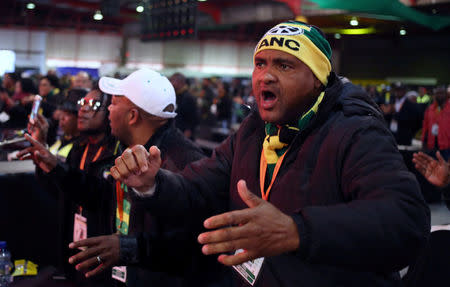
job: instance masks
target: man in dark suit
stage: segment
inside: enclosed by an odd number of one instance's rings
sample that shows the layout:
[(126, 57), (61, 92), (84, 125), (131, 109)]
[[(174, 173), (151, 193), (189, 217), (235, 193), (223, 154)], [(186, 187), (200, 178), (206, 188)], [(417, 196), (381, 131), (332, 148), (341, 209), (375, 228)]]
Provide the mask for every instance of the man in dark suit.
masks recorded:
[(395, 102), (393, 104), (391, 112), (392, 117), (388, 122), (390, 130), (394, 135), (396, 140), (399, 145), (411, 145), (411, 142), (416, 132), (420, 129), (423, 115), (419, 106), (415, 103), (408, 99), (406, 95), (407, 90), (406, 86), (399, 82), (397, 82), (392, 85), (392, 90), (395, 98)]

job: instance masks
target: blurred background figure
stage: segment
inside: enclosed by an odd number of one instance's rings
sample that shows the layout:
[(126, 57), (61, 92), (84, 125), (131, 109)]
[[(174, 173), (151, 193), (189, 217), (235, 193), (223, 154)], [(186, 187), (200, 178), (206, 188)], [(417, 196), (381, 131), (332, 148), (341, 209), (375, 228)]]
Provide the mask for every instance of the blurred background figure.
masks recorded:
[(387, 108), (382, 112), (385, 112), (385, 118), (388, 120), (389, 128), (394, 135), (398, 145), (410, 146), (415, 134), (420, 128), (423, 116), (418, 105), (409, 99), (407, 95), (407, 87), (400, 82), (397, 82), (392, 85), (392, 93), (395, 99), (393, 104), (389, 104)]
[(68, 155), (72, 148), (74, 143), (78, 138), (80, 134), (77, 126), (78, 114), (78, 104), (80, 100), (86, 96), (87, 91), (83, 89), (72, 89), (68, 91), (67, 95), (60, 106), (58, 108), (60, 111), (60, 115), (59, 126), (63, 132), (63, 135), (59, 138), (56, 141), (49, 149), (51, 153), (57, 156), (60, 161), (65, 162)]
[(215, 115), (219, 125), (223, 128), (229, 128), (232, 111), (232, 102), (231, 98), (229, 94), (229, 84), (222, 81), (218, 81), (217, 86), (217, 97), (214, 98), (213, 102), (216, 106), (216, 110)]
[(427, 89), (424, 87), (419, 87), (418, 90), (419, 96), (417, 98), (417, 103), (420, 104), (424, 104), (428, 105), (432, 102), (432, 98), (427, 94)]
[(2, 87), (6, 89), (9, 95), (12, 96), (14, 93), (15, 88), (15, 84), (19, 79), (20, 78), (18, 74), (14, 73), (5, 73), (4, 76), (2, 83)]
[(79, 71), (72, 79), (72, 88), (77, 88), (84, 89), (88, 91), (90, 91), (92, 88), (92, 82), (90, 77), (88, 73), (84, 71)]
[(15, 87), (13, 96), (11, 97), (4, 93), (0, 97), (4, 104), (3, 110), (8, 113), (11, 119), (3, 127), (16, 128), (22, 128), (26, 126), (28, 121), (28, 115), (31, 109), (31, 102), (26, 99), (34, 99), (35, 94), (37, 93), (37, 89), (32, 79), (27, 78), (23, 78), (15, 81)]
[(169, 79), (173, 86), (175, 90), (176, 94), (176, 101), (177, 107), (176, 111), (177, 115), (175, 119), (176, 127), (182, 131), (186, 137), (191, 139), (195, 139), (195, 134), (196, 128), (198, 124), (198, 112), (196, 99), (192, 95), (189, 90), (189, 86), (185, 76), (180, 73), (175, 73)]
[(445, 86), (442, 86), (434, 89), (433, 94), (434, 102), (426, 109), (423, 124), (422, 139), (424, 150), (429, 153), (433, 154), (437, 151), (439, 151), (445, 160), (448, 160), (450, 155), (450, 106), (449, 95)]

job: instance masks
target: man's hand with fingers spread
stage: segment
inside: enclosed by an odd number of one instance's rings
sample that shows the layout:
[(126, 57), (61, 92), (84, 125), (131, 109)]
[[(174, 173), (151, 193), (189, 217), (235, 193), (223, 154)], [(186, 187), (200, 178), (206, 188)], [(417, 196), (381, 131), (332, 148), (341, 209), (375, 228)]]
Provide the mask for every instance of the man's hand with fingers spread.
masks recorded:
[(437, 160), (421, 152), (413, 154), (413, 162), (417, 170), (431, 183), (439, 187), (443, 187), (448, 184), (450, 184), (450, 163), (445, 162), (439, 151), (436, 154)]
[(86, 277), (90, 277), (100, 273), (113, 266), (119, 261), (120, 245), (119, 237), (116, 233), (111, 235), (94, 237), (70, 243), (68, 248), (75, 249), (81, 247), (86, 247), (86, 249), (69, 258), (69, 263), (76, 264), (76, 270), (84, 272)]
[(57, 157), (52, 154), (49, 150), (45, 148), (45, 146), (40, 143), (27, 134), (25, 134), (25, 138), (31, 143), (31, 146), (20, 151), (16, 156), (21, 160), (23, 160), (31, 158), (36, 165), (40, 167), (43, 171), (47, 173), (51, 171), (52, 169), (56, 167), (57, 163)]
[(210, 229), (218, 229), (213, 231), (203, 233), (198, 236), (199, 243), (204, 245), (202, 251), (205, 255), (220, 253), (225, 253), (234, 252), (239, 249), (244, 249), (245, 252), (234, 255), (221, 254), (218, 259), (223, 265), (236, 265), (259, 257), (272, 256), (298, 249), (300, 242), (296, 224), (292, 218), (282, 212), (270, 203), (258, 197), (248, 190), (244, 180), (240, 180), (237, 185), (239, 194), (242, 200), (246, 203), (249, 208), (241, 210), (232, 211), (208, 218), (204, 223), (205, 228)]
[(155, 182), (155, 177), (161, 165), (161, 161), (160, 150), (155, 146), (150, 147), (148, 153), (144, 146), (137, 145), (125, 150), (122, 155), (115, 160), (115, 165), (110, 170), (112, 175), (116, 180), (124, 183), (129, 187), (136, 189), (137, 191), (144, 192), (154, 186)]

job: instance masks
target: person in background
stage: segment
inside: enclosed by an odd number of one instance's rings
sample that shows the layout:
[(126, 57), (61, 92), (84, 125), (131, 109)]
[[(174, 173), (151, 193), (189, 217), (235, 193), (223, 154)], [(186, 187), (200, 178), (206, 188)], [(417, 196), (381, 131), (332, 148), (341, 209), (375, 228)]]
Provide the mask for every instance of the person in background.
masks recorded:
[[(430, 211), (422, 196), (415, 176), (408, 171), (378, 108), (363, 90), (346, 81), (342, 81), (331, 69), (331, 48), (323, 33), (314, 26), (295, 21), (288, 21), (271, 28), (258, 43), (254, 51), (253, 90), (259, 109), (246, 118), (237, 131), (218, 146), (211, 157), (190, 164), (180, 174), (161, 169), (160, 151), (155, 147), (136, 146), (133, 150), (118, 157), (111, 171), (113, 177), (133, 188), (133, 203), (144, 205), (153, 215), (180, 218), (194, 216), (206, 219), (203, 224), (207, 230), (196, 237), (205, 255), (219, 254), (218, 261), (228, 267), (234, 286), (401, 286), (402, 282), (398, 272), (413, 260), (425, 244), (430, 231)], [(173, 245), (162, 235), (156, 241), (170, 249)]]
[[(108, 118), (109, 114), (108, 107), (111, 102), (111, 96), (103, 93), (98, 89), (94, 89), (78, 102), (78, 110), (77, 127), (81, 137), (73, 145), (65, 162), (61, 161), (40, 143), (36, 139), (37, 135), (25, 136), (33, 145), (19, 152), (18, 157), (24, 159), (29, 155), (36, 166), (36, 173), (39, 180), (53, 196), (57, 197), (63, 214), (61, 219), (62, 223), (62, 252), (64, 274), (81, 286), (112, 286), (111, 273), (103, 275), (97, 278), (86, 278), (73, 270), (66, 259), (75, 253), (67, 247), (70, 242), (92, 236), (96, 236), (110, 233), (112, 229), (111, 207), (107, 202), (95, 208), (89, 208), (94, 204), (90, 194), (86, 195), (81, 189), (77, 189), (77, 185), (67, 186), (58, 184), (58, 180), (74, 172), (81, 172), (95, 178), (107, 178), (109, 168), (113, 164), (118, 145), (117, 141), (111, 136)], [(67, 190), (73, 186), (77, 191), (67, 196)]]
[(187, 81), (184, 75), (180, 73), (174, 73), (169, 79), (175, 90), (176, 94), (176, 100), (177, 108), (176, 110), (177, 116), (175, 120), (176, 127), (182, 131), (187, 138), (194, 140), (196, 128), (198, 124), (198, 111), (196, 99), (191, 95)]
[(77, 88), (84, 89), (88, 91), (92, 89), (92, 82), (88, 73), (84, 71), (80, 71), (73, 77), (72, 84), (72, 88)]
[[(49, 147), (49, 151), (56, 156), (59, 161), (65, 162), (74, 144), (79, 138), (80, 133), (77, 126), (78, 114), (78, 102), (86, 96), (87, 92), (83, 89), (70, 89), (68, 92), (61, 105), (57, 108), (60, 112), (59, 126), (63, 132), (63, 134), (53, 145)], [(45, 145), (47, 140), (48, 123), (42, 115), (38, 115), (37, 124), (33, 125), (29, 124), (29, 130), (32, 130), (33, 138)]]
[[(46, 75), (40, 79), (39, 84), (39, 94), (42, 98), (41, 108), (43, 116), (48, 119), (49, 123), (49, 128), (47, 140), (47, 143), (51, 145), (56, 141), (58, 131), (59, 111), (57, 111), (57, 108), (60, 104), (63, 98), (59, 91), (59, 80), (56, 76), (52, 75)], [(23, 101), (30, 104), (34, 101), (34, 97), (26, 97)]]
[(23, 78), (16, 81), (14, 94), (10, 99), (8, 103), (8, 107), (9, 109), (13, 107), (14, 105), (21, 104), (23, 107), (27, 103), (23, 101), (23, 99), (31, 96), (32, 98), (37, 93), (37, 89), (35, 84), (32, 79), (28, 78)]
[(9, 96), (13, 96), (15, 92), (15, 86), (16, 82), (20, 79), (20, 76), (16, 73), (5, 73), (3, 79), (2, 83), (2, 87), (7, 90)]
[(427, 93), (427, 89), (424, 87), (419, 87), (418, 90), (419, 95), (418, 95), (417, 99), (417, 103), (420, 104), (424, 104), (428, 106), (432, 101), (432, 99)]
[(414, 103), (417, 103), (417, 99), (419, 94), (418, 93), (417, 91), (413, 90), (409, 90), (405, 95), (407, 99)]
[[(181, 217), (178, 221), (169, 222), (154, 217), (138, 206), (131, 206), (128, 187), (120, 182), (111, 182), (101, 177), (93, 177), (86, 173), (71, 169), (63, 173), (57, 166), (50, 173), (53, 182), (57, 182), (69, 197), (80, 197), (89, 202), (85, 204), (87, 210), (102, 212), (114, 225), (106, 234), (114, 234), (86, 239), (75, 243), (88, 245), (88, 262), (77, 264), (76, 269), (85, 273), (87, 278), (110, 268), (118, 263), (125, 265), (133, 265), (129, 268), (117, 267), (113, 269), (114, 278), (120, 281), (126, 281), (128, 286), (179, 286), (184, 283), (184, 278), (174, 270), (165, 273), (157, 272), (152, 272), (145, 268), (137, 268), (133, 266), (136, 262), (138, 253), (137, 242), (145, 241), (144, 232), (151, 233), (151, 229), (169, 233), (176, 237), (185, 222)], [(163, 166), (169, 170), (176, 171), (182, 170), (187, 163), (197, 160), (203, 157), (201, 150), (190, 141), (186, 139), (180, 131), (176, 129), (174, 121), (176, 105), (176, 99), (175, 92), (168, 79), (156, 72), (148, 69), (141, 69), (134, 72), (122, 81), (106, 77), (101, 78), (99, 83), (102, 90), (109, 93), (114, 94), (109, 110), (109, 115), (111, 131), (122, 143), (117, 150), (128, 152), (137, 144), (142, 144), (149, 147), (154, 144), (160, 147), (163, 153)], [(150, 263), (154, 266), (163, 265), (170, 265), (175, 268), (171, 256), (161, 261)], [(75, 259), (81, 255), (77, 255), (70, 259), (71, 263), (76, 263)], [(103, 253), (105, 246), (111, 247), (107, 253)], [(48, 163), (48, 169), (52, 168), (52, 164)], [(94, 254), (94, 249), (100, 252)], [(40, 163), (46, 165), (45, 160)], [(181, 236), (177, 240), (184, 240)], [(36, 146), (38, 150), (43, 148)], [(182, 251), (190, 253), (189, 250)]]
[(14, 127), (21, 128), (26, 127), (28, 120), (28, 115), (31, 110), (31, 104), (25, 101), (26, 98), (33, 98), (37, 92), (36, 86), (34, 84), (33, 80), (28, 78), (23, 78), (15, 82), (15, 92), (12, 97), (6, 96), (2, 98), (5, 102), (5, 111), (10, 115), (10, 119), (7, 124), (10, 127)]
[(9, 95), (7, 90), (1, 86), (0, 87), (0, 113), (1, 111), (2, 113), (6, 106), (6, 100), (3, 99), (8, 98), (9, 98)]
[(215, 123), (214, 122), (211, 117), (211, 106), (213, 102), (213, 100), (215, 96), (215, 92), (213, 88), (213, 84), (212, 79), (208, 78), (203, 78), (201, 82), (201, 86), (200, 91), (198, 97), (198, 102), (199, 104), (201, 121), (207, 124), (208, 125), (212, 125)]
[(407, 98), (407, 87), (400, 82), (397, 82), (392, 85), (392, 92), (395, 98), (395, 102), (388, 113), (390, 120), (388, 123), (390, 129), (399, 145), (404, 145), (408, 146), (411, 145), (412, 140), (417, 131), (420, 129), (423, 115), (418, 105)]
[[(423, 130), (422, 139), (424, 152), (415, 153), (413, 156), (413, 162), (416, 168), (425, 178), (429, 182), (437, 187), (436, 191), (439, 191), (444, 202), (450, 209), (450, 194), (449, 177), (450, 141), (450, 98), (449, 100), (450, 91), (444, 87), (438, 87), (433, 90), (434, 99), (433, 103), (426, 109), (423, 124)], [(430, 156), (436, 153), (436, 159)]]
[[(56, 76), (48, 75), (41, 78), (39, 84), (39, 95), (43, 98), (43, 102), (44, 116), (48, 118), (52, 118), (53, 113), (56, 109), (56, 107), (60, 104), (61, 100), (59, 92), (59, 80)], [(28, 102), (32, 102), (33, 98), (25, 100)]]
[(225, 128), (229, 128), (231, 118), (232, 110), (232, 100), (229, 94), (229, 84), (225, 82), (220, 81), (217, 85), (217, 97), (213, 101), (217, 108), (216, 114), (218, 122), (219, 122), (221, 127)]
[(438, 150), (445, 160), (448, 160), (450, 156), (450, 106), (449, 95), (445, 87), (439, 87), (434, 89), (433, 93), (434, 95), (434, 102), (426, 109), (423, 124), (422, 139), (424, 150), (433, 153)]

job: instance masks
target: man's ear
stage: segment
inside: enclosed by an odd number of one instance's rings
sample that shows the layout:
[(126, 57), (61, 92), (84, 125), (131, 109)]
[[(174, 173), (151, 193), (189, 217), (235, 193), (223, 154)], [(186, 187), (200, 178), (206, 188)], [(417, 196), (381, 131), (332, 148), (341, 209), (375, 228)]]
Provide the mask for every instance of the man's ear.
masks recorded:
[(138, 109), (134, 108), (133, 108), (129, 110), (128, 117), (128, 121), (129, 125), (133, 125), (134, 124), (138, 121), (139, 115), (139, 113)]

